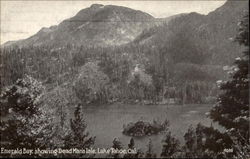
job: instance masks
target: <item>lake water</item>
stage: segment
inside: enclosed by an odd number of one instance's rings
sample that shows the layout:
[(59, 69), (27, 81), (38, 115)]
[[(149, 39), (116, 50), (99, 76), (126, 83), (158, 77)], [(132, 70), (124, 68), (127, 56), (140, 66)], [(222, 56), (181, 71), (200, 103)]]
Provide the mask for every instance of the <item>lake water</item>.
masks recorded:
[[(189, 126), (198, 124), (199, 122), (205, 125), (209, 126), (211, 124), (211, 120), (204, 114), (212, 108), (212, 105), (197, 104), (191, 105), (135, 105), (115, 104), (112, 105), (90, 106), (84, 108), (84, 117), (86, 121), (87, 125), (87, 130), (91, 136), (96, 136), (95, 147), (102, 148), (109, 148), (112, 146), (112, 142), (114, 138), (119, 138), (123, 145), (123, 148), (127, 148), (127, 146), (131, 137), (122, 135), (123, 125), (131, 122), (135, 122), (141, 119), (144, 121), (152, 122), (154, 119), (162, 121), (168, 119), (170, 123), (170, 129), (173, 135), (179, 139), (182, 143), (184, 141), (183, 137)], [(150, 136), (142, 137), (138, 137), (134, 138), (136, 147), (141, 149), (145, 151), (147, 145), (150, 138), (152, 140), (153, 146), (154, 151), (159, 154), (161, 152), (162, 146), (161, 142), (165, 134), (161, 134), (159, 135)]]

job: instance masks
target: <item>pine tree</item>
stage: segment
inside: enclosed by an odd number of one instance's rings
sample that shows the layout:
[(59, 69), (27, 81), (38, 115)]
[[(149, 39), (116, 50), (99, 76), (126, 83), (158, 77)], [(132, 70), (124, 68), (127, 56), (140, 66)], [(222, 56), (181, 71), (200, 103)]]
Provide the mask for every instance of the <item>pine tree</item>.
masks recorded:
[(235, 41), (244, 46), (245, 46), (245, 50), (243, 56), (236, 58), (235, 64), (233, 68), (230, 73), (231, 75), (231, 79), (220, 83), (220, 88), (223, 92), (219, 97), (217, 103), (211, 111), (211, 118), (222, 126), (227, 129), (228, 133), (237, 138), (237, 142), (242, 144), (249, 145), (249, 73), (248, 69), (249, 57), (249, 15), (245, 15), (243, 20), (239, 24), (239, 34), (236, 36)]
[(71, 93), (69, 89), (65, 90), (61, 87), (57, 87), (52, 90), (53, 91), (48, 92), (44, 95), (42, 99), (44, 102), (44, 106), (49, 110), (50, 116), (53, 116), (52, 122), (53, 124), (51, 136), (52, 136), (51, 143), (51, 147), (52, 149), (61, 148), (65, 147), (65, 143), (64, 141), (65, 137), (69, 134), (70, 130), (70, 121), (69, 119), (70, 115), (69, 108), (72, 104), (69, 100), (67, 93)]
[[(113, 145), (112, 146), (113, 150), (118, 150), (122, 149), (122, 144), (116, 137), (113, 141)], [(114, 153), (109, 156), (108, 157), (112, 156), (110, 157), (114, 158), (121, 158), (120, 154), (118, 153)]]
[[(138, 151), (136, 154), (128, 153), (124, 155), (124, 158), (138, 158), (140, 154), (139, 153)], [(128, 149), (133, 150), (135, 149), (135, 143), (133, 138), (131, 138), (129, 144), (128, 145)]]
[(132, 139), (131, 137), (130, 142), (128, 145), (129, 150), (130, 149), (134, 149), (135, 143), (133, 138)]
[[(242, 57), (236, 58), (235, 64), (230, 72), (231, 76), (230, 80), (222, 82), (218, 82), (219, 86), (222, 91), (218, 98), (218, 102), (215, 105), (210, 112), (210, 117), (213, 121), (217, 122), (227, 130), (222, 132), (212, 127), (208, 127), (198, 124), (195, 132), (190, 130), (189, 132), (185, 134), (186, 148), (191, 149), (192, 153), (186, 153), (186, 157), (190, 157), (189, 155), (193, 155), (191, 157), (230, 158), (240, 158), (244, 159), (250, 157), (249, 130), (249, 74), (248, 70), (249, 54), (249, 22), (248, 24), (249, 15), (245, 15), (243, 20), (239, 24), (239, 33), (234, 40), (246, 48), (244, 52)], [(187, 143), (193, 142), (194, 140), (194, 144), (191, 148)], [(231, 152), (226, 151), (231, 149)]]
[(11, 86), (1, 93), (1, 105), (5, 105), (9, 108), (9, 112), (6, 120), (1, 120), (1, 140), (6, 141), (4, 145), (0, 145), (6, 148), (14, 149), (17, 148), (25, 148), (30, 149), (39, 148), (43, 148), (47, 147), (50, 142), (51, 127), (50, 118), (43, 109), (42, 103), (39, 98), (43, 95), (44, 88), (40, 82), (29, 76), (26, 76), (22, 79), (18, 80)]
[(224, 149), (229, 149), (232, 142), (227, 134), (222, 133), (211, 125), (210, 127), (203, 126), (203, 125), (199, 123), (195, 129), (191, 126), (189, 127), (188, 132), (184, 134), (185, 144), (183, 148), (184, 150), (184, 157), (193, 158), (201, 157), (202, 158), (219, 158), (232, 157), (232, 154), (227, 154), (227, 157), (226, 155), (222, 153)]
[(163, 146), (162, 150), (161, 157), (172, 157), (175, 153), (179, 151), (179, 147), (180, 143), (177, 139), (172, 136), (170, 131), (166, 132), (166, 135), (164, 140), (163, 141)]
[(147, 146), (148, 148), (145, 154), (145, 158), (156, 158), (156, 154), (153, 152), (153, 148), (152, 141), (153, 140), (149, 139), (149, 142)]
[[(77, 105), (74, 113), (74, 119), (71, 119), (70, 122), (70, 126), (71, 130), (69, 134), (65, 137), (65, 148), (74, 148), (83, 149), (90, 148), (94, 145), (95, 139), (95, 137), (89, 137), (89, 133), (85, 131), (87, 126), (83, 118), (82, 119), (81, 106), (79, 105)], [(72, 157), (74, 156), (69, 156)], [(88, 156), (83, 156), (86, 157)]]
[[(229, 155), (233, 155), (238, 158), (250, 158), (249, 129), (249, 73), (248, 69), (249, 57), (249, 15), (247, 14), (239, 24), (239, 32), (235, 39), (235, 41), (244, 46), (245, 50), (242, 57), (236, 57), (235, 64), (230, 71), (231, 79), (223, 82), (219, 82), (220, 89), (224, 92), (218, 97), (218, 101), (211, 111), (210, 114), (211, 119), (217, 122), (226, 129), (224, 136), (229, 136), (229, 141), (227, 140), (233, 150), (233, 153), (222, 152), (227, 156)], [(220, 135), (219, 131), (216, 136)]]
[(186, 157), (195, 157), (195, 152), (197, 148), (197, 144), (196, 143), (197, 139), (196, 138), (196, 134), (194, 129), (191, 125), (188, 130), (185, 134), (184, 136), (185, 142), (185, 153)]
[(85, 104), (94, 103), (99, 103), (99, 104), (107, 102), (108, 99), (103, 99), (106, 97), (106, 93), (108, 89), (107, 86), (109, 82), (110, 81), (108, 76), (101, 71), (99, 66), (94, 62), (89, 62), (80, 68), (80, 72), (78, 76), (73, 85), (75, 85), (73, 87), (75, 91), (77, 97), (81, 100), (83, 101), (81, 102)]

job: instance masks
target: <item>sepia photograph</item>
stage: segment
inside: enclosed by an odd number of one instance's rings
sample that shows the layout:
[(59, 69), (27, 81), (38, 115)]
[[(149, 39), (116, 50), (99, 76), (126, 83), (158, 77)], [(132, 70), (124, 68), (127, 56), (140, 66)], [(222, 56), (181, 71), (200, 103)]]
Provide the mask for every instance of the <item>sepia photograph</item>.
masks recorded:
[(0, 154), (0, 158), (162, 158), (189, 158), (250, 159), (249, 73), (249, 0), (86, 0), (0, 0)]

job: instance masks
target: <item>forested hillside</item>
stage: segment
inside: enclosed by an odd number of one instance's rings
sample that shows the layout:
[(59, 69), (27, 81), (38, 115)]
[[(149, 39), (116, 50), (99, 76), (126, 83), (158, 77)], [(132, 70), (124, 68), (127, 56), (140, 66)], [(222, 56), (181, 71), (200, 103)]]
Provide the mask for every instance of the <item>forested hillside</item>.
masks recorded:
[[(0, 106), (1, 110), (0, 131), (1, 157), (89, 157), (100, 157), (97, 152), (93, 153), (86, 153), (90, 148), (106, 150), (111, 147), (115, 152), (104, 152), (101, 157), (123, 158), (154, 158), (158, 157), (173, 158), (232, 158), (249, 159), (250, 153), (249, 138), (249, 26), (248, 1), (235, 1), (231, 0), (207, 15), (195, 13), (180, 14), (165, 18), (155, 18), (146, 13), (119, 6), (94, 4), (88, 8), (82, 10), (73, 17), (63, 21), (59, 25), (48, 28), (43, 28), (36, 34), (27, 39), (7, 43), (1, 46), (0, 62)], [(129, 136), (133, 137), (125, 148), (133, 149), (136, 153), (117, 153), (125, 147), (118, 138), (127, 140)], [(153, 142), (157, 144), (158, 153), (154, 153)], [(30, 149), (30, 154), (24, 153), (26, 149)], [(150, 141), (145, 145), (145, 139)], [(140, 146), (146, 146), (143, 151)]]
[[(108, 103), (117, 101), (134, 103), (138, 102), (143, 103), (205, 103), (212, 102), (218, 92), (215, 82), (219, 79), (227, 79), (227, 74), (223, 71), (230, 67), (230, 61), (238, 55), (237, 50), (240, 46), (227, 40), (234, 35), (237, 30), (237, 21), (244, 13), (246, 1), (238, 2), (228, 1), (221, 7), (212, 12), (207, 15), (201, 15), (197, 13), (183, 14), (174, 16), (167, 19), (157, 19), (145, 13), (127, 8), (114, 6), (93, 5), (89, 8), (80, 11), (76, 16), (64, 21), (60, 24), (49, 29), (43, 29), (35, 35), (25, 40), (18, 41), (13, 44), (1, 46), (1, 62), (2, 86), (7, 86), (13, 84), (13, 82), (27, 74), (42, 81), (47, 87), (48, 91), (63, 88), (71, 89), (74, 94), (75, 101), (80, 101), (86, 104), (95, 103)], [(102, 36), (124, 45), (115, 45), (111, 46), (106, 43), (110, 40), (99, 38)], [(125, 30), (124, 35), (134, 35), (127, 40), (123, 35), (117, 32), (113, 33), (116, 29)], [(102, 29), (109, 28), (109, 31)], [(102, 42), (95, 41), (100, 39)]]
[(247, 1), (227, 1), (224, 5), (212, 12), (207, 15), (202, 15), (197, 13), (193, 13), (185, 14), (173, 19), (168, 23), (164, 25), (153, 27), (145, 31), (134, 40), (135, 45), (150, 45), (154, 47), (164, 49), (170, 56), (175, 63), (184, 62), (200, 64), (225, 65), (231, 64), (234, 58), (238, 56), (237, 50), (243, 48), (238, 44), (232, 42), (232, 37), (237, 33), (237, 29), (238, 19), (242, 17), (247, 10)]

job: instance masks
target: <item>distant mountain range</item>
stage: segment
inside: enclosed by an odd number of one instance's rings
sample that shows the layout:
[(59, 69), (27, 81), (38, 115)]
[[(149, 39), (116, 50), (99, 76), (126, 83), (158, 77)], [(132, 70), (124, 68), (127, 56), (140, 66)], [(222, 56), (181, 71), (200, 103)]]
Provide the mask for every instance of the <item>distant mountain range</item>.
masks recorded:
[(166, 18), (156, 18), (144, 12), (120, 6), (108, 5), (94, 4), (87, 8), (80, 11), (73, 17), (65, 20), (58, 25), (47, 28), (43, 28), (36, 34), (26, 39), (12, 42), (6, 42), (3, 46), (17, 46), (21, 47), (32, 46), (51, 45), (57, 47), (68, 44), (91, 46), (117, 46), (126, 44), (145, 45), (166, 49), (171, 54), (176, 63), (181, 62), (190, 62), (198, 64), (225, 64), (229, 63), (238, 55), (240, 46), (229, 40), (237, 34), (237, 24), (247, 9), (248, 1), (227, 1), (225, 4), (207, 15), (202, 15), (197, 13), (181, 14)]

